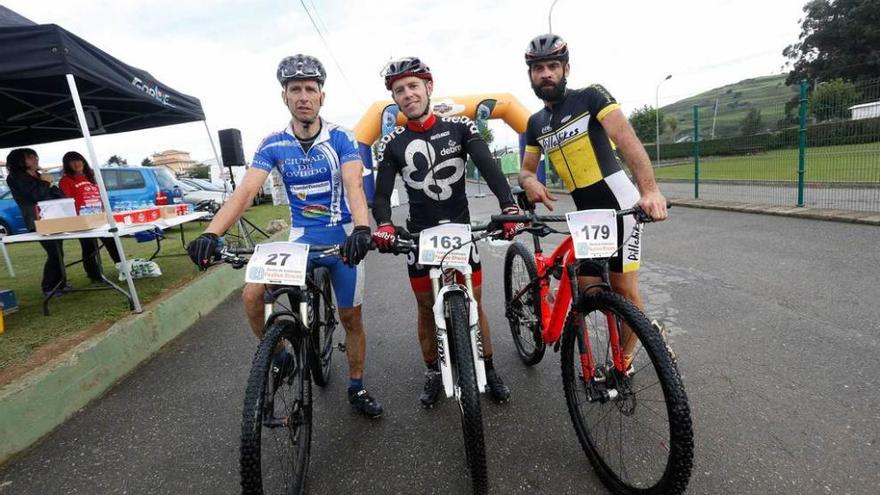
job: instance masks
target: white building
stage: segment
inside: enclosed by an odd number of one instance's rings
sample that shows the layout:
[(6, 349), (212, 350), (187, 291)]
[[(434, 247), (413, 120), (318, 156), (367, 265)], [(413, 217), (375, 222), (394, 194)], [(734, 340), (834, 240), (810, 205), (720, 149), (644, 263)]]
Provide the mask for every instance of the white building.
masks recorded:
[(880, 100), (877, 101), (861, 104), (849, 107), (852, 113), (851, 119), (856, 120), (880, 117)]

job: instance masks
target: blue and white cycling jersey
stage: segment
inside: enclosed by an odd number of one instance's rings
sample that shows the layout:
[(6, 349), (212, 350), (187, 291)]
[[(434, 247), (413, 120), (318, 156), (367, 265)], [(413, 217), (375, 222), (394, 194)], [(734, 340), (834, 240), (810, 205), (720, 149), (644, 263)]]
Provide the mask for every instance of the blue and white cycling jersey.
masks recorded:
[[(284, 131), (274, 133), (265, 138), (254, 155), (252, 166), (268, 172), (277, 167), (282, 177), (291, 209), (291, 227), (289, 240), (306, 244), (342, 244), (345, 240), (352, 220), (343, 186), (341, 170), (343, 164), (360, 159), (357, 143), (350, 131), (323, 120), (320, 133), (306, 154), (289, 125)], [(353, 267), (346, 266), (339, 257), (318, 258), (310, 256), (309, 265), (325, 266), (329, 269), (333, 288), (339, 308), (349, 308), (361, 305), (364, 285), (363, 264)]]
[(361, 159), (356, 141), (350, 131), (322, 119), (320, 134), (306, 154), (289, 125), (284, 131), (274, 133), (265, 138), (254, 155), (252, 166), (270, 172), (277, 167), (282, 177), (290, 205), (292, 230), (307, 229), (314, 227), (330, 227), (350, 223), (351, 217), (342, 182), (341, 167), (348, 162)]

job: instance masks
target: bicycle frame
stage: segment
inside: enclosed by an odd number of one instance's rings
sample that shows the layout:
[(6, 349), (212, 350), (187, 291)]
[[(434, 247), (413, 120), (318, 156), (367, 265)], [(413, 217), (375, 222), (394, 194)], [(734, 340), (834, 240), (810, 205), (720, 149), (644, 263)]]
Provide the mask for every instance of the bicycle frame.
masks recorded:
[[(514, 299), (518, 299), (533, 287), (535, 283), (540, 283), (541, 327), (541, 337), (546, 344), (556, 344), (560, 340), (565, 322), (569, 313), (576, 316), (578, 312), (576, 301), (572, 296), (577, 290), (577, 270), (578, 262), (574, 257), (572, 236), (568, 235), (554, 250), (548, 259), (544, 257), (538, 236), (533, 234), (534, 254), (538, 277), (530, 281), (521, 291), (514, 295)], [(589, 330), (582, 318), (577, 318), (581, 333), (578, 337), (578, 342), (584, 376), (591, 379), (594, 375), (595, 366), (589, 339), (583, 338)], [(620, 340), (620, 330), (614, 315), (606, 313), (612, 357), (616, 370), (623, 372), (625, 362)], [(552, 309), (546, 299), (550, 290), (550, 278), (555, 270), (561, 268), (560, 281)], [(606, 282), (600, 285), (610, 288)]]
[[(468, 314), (472, 352), (475, 367), (478, 391), (484, 391), (487, 383), (483, 357), (483, 347), (479, 324), (479, 314), (476, 300), (473, 296), (472, 271), (471, 266), (467, 265), (462, 267), (448, 268), (442, 269), (438, 267), (431, 268), (429, 272), (434, 296), (433, 312), (436, 331), (436, 340), (440, 369), (446, 397), (450, 398), (455, 394), (455, 388), (452, 373), (451, 353), (449, 351), (449, 339), (447, 327), (447, 317), (449, 313), (446, 306), (446, 295), (452, 292), (459, 292), (465, 295), (469, 303)], [(461, 274), (464, 280), (464, 285), (459, 284), (455, 281), (457, 272)]]

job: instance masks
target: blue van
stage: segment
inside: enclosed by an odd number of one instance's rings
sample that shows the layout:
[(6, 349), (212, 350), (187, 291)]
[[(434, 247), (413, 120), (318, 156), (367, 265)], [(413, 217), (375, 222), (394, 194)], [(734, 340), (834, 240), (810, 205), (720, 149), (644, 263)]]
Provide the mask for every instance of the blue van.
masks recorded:
[[(173, 204), (183, 202), (183, 192), (177, 181), (169, 170), (163, 167), (102, 167), (101, 172), (111, 206), (114, 210), (123, 208), (127, 206), (136, 207), (143, 204)], [(61, 169), (50, 172), (56, 185), (60, 177)]]
[(0, 236), (23, 233), (27, 232), (27, 228), (24, 221), (22, 213), (17, 204), (14, 200), (5, 180), (0, 180)]

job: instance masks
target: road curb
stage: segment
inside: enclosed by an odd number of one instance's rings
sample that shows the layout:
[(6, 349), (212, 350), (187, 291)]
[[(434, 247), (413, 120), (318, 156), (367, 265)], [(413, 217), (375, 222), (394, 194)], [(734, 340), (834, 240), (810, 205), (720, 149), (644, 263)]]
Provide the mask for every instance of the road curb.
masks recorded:
[(822, 209), (764, 204), (744, 203), (697, 199), (670, 199), (672, 205), (697, 208), (712, 209), (764, 214), (818, 220), (871, 225), (880, 226), (880, 213), (875, 212), (848, 210)]
[(148, 305), (142, 314), (133, 314), (116, 322), (107, 330), (63, 353), (45, 365), (0, 388), (0, 465), (35, 443), (93, 400), (97, 398), (167, 343), (185, 331), (205, 314), (211, 311), (235, 291), (244, 285), (243, 273), (225, 264), (212, 269), (183, 287)]

